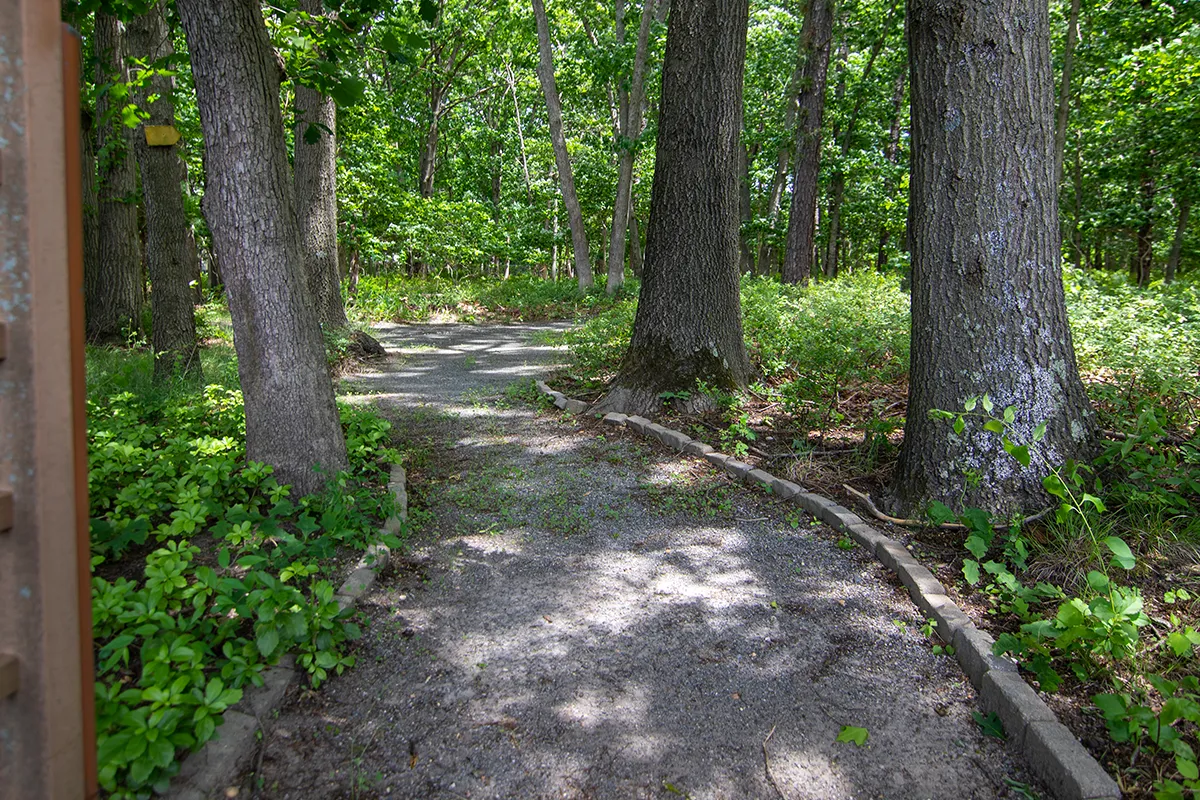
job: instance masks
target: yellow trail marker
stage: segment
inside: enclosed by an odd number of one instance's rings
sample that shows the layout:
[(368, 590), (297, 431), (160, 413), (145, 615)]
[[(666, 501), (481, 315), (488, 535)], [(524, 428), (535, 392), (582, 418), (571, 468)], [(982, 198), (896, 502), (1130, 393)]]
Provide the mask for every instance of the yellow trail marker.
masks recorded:
[(180, 132), (173, 126), (168, 125), (162, 126), (145, 125), (144, 127), (146, 142), (148, 146), (171, 146), (177, 143), (181, 138)]

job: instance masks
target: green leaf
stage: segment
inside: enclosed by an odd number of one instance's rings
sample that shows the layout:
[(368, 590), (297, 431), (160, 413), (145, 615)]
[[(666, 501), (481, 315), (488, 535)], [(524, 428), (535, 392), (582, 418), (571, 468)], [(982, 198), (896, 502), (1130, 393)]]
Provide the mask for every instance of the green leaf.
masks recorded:
[(1136, 564), (1136, 560), (1129, 547), (1123, 540), (1115, 536), (1109, 536), (1104, 539), (1104, 543), (1113, 554), (1112, 563), (1126, 570), (1132, 570)]
[[(978, 559), (982, 559), (988, 550), (988, 544), (978, 535), (973, 534), (967, 538), (964, 547), (973, 555)], [(976, 562), (976, 574), (978, 574), (978, 565)]]
[(1042, 482), (1044, 487), (1048, 493), (1065, 501), (1067, 498), (1067, 490), (1065, 485), (1060, 476), (1056, 473), (1051, 473), (1044, 478)]
[(1191, 653), (1193, 647), (1192, 643), (1187, 636), (1180, 632), (1174, 631), (1165, 639), (1168, 646), (1177, 657), (1183, 657)]
[(1187, 759), (1181, 756), (1176, 756), (1176, 767), (1180, 774), (1187, 780), (1192, 781), (1200, 779), (1200, 769), (1195, 761)]
[(1003, 434), (1004, 430), (1004, 425), (1000, 420), (992, 419), (987, 421), (984, 425), (984, 430), (997, 434)]
[(985, 393), (982, 398), (982, 403), (985, 413), (991, 414), (994, 408), (994, 404), (989, 395)]
[(842, 727), (836, 739), (837, 742), (853, 743), (860, 747), (864, 745), (868, 738), (868, 730), (865, 728), (846, 725)]
[(972, 396), (965, 401), (964, 406), (965, 411), (970, 412), (974, 411), (977, 405), (978, 397)]
[(965, 559), (962, 568), (963, 574), (967, 581), (972, 585), (978, 585), (980, 578), (980, 570), (978, 561), (969, 559)]
[(1027, 445), (1022, 445), (1018, 446), (1014, 446), (1009, 450), (1009, 454), (1019, 462), (1024, 467), (1029, 467), (1031, 463), (1031, 457)]
[(1045, 422), (1041, 422), (1035, 429), (1033, 433), (1033, 442), (1040, 442), (1045, 436), (1047, 426)]
[(1101, 499), (1094, 495), (1086, 492), (1083, 495), (1082, 502), (1091, 503), (1099, 513), (1103, 513), (1107, 510)]
[(277, 630), (273, 627), (268, 627), (258, 634), (256, 641), (257, 648), (263, 657), (268, 657), (273, 653), (277, 646), (279, 641), (279, 635)]
[(351, 77), (344, 77), (329, 90), (329, 96), (333, 98), (339, 107), (348, 107), (357, 104), (362, 98), (368, 84), (362, 79)]
[(956, 435), (961, 435), (965, 428), (965, 423), (964, 419), (960, 414), (956, 419), (953, 425), (953, 430)]
[(419, 9), (419, 16), (428, 24), (432, 25), (436, 21), (438, 13), (438, 4), (433, 0), (420, 0)]
[(1003, 414), (1004, 423), (1011, 425), (1015, 420), (1015, 413), (1016, 411), (1015, 406), (1010, 405), (1004, 409)]
[(1005, 739), (1006, 735), (1003, 728), (1003, 725), (997, 713), (993, 711), (985, 715), (978, 711), (972, 711), (972, 717), (985, 735), (999, 739)]

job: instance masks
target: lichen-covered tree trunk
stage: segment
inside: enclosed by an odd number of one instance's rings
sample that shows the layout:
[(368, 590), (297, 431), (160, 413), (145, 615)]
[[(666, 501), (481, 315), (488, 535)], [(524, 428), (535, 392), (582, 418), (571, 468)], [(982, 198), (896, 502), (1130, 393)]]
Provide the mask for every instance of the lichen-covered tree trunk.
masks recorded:
[[(349, 325), (342, 299), (338, 263), (336, 161), (336, 105), (333, 99), (297, 82), (295, 89), (296, 120), (293, 167), (297, 212), (308, 284), (320, 324), (326, 328), (343, 328)], [(314, 16), (324, 13), (321, 0), (301, 0), (300, 9)]]
[(821, 132), (834, 12), (834, 0), (808, 0), (801, 35), (805, 58), (797, 115), (794, 182), (782, 275), (784, 281), (790, 283), (807, 283), (812, 270), (820, 162)]
[(246, 414), (247, 456), (274, 465), (278, 479), (302, 494), (320, 490), (331, 473), (347, 466), (346, 451), (319, 326), (307, 286), (279, 101), (279, 73), (257, 0), (177, 0), (189, 47), (205, 144), (207, 181), (204, 205), (228, 295)]
[(698, 381), (723, 390), (745, 384), (751, 369), (743, 342), (739, 297), (739, 203), (738, 190), (742, 104), (741, 96), (748, 15), (747, 0), (674, 0), (669, 17), (650, 217), (640, 297), (629, 349), (615, 381), (599, 407), (646, 414), (661, 405), (661, 391), (696, 391)]
[[(148, 116), (136, 131), (136, 151), (141, 172), (146, 223), (147, 266), (151, 287), (152, 342), (155, 380), (164, 380), (178, 374), (199, 379), (202, 371), (197, 347), (193, 290), (189, 285), (196, 271), (195, 254), (190, 239), (182, 188), (186, 170), (175, 145), (148, 146), (144, 131), (145, 126), (175, 126), (172, 77), (155, 73), (138, 94), (138, 105)], [(165, 0), (160, 0), (128, 25), (129, 54), (151, 65), (172, 54), (173, 49), (165, 15)]]
[[(965, 0), (909, 0), (912, 125), (911, 235), (912, 251), (912, 326), (910, 388), (904, 440), (894, 485), (905, 507), (914, 509), (933, 499), (955, 507), (976, 506), (1001, 514), (1035, 510), (1046, 504), (1041, 479), (1066, 460), (1086, 454), (1093, 417), (1076, 366), (1062, 286), (1054, 149), (1054, 117), (1047, 6), (1037, 0), (999, 0), (988, 4)], [(971, 417), (960, 435), (949, 422), (929, 418), (931, 409), (960, 411), (968, 398), (986, 393), (995, 401), (997, 415), (1008, 405), (1016, 410), (1009, 436), (1016, 443), (1031, 443), (1028, 468), (1006, 453), (998, 436), (983, 429), (982, 419)], [(1032, 444), (1036, 427), (1045, 423), (1045, 438)]]
[(551, 139), (563, 200), (568, 213), (568, 221), (572, 238), (576, 276), (581, 290), (589, 289), (594, 283), (583, 216), (576, 191), (570, 158), (567, 150), (562, 121), (561, 103), (555, 79), (549, 25), (544, 5), (542, 0), (532, 0), (537, 27), (539, 54), (538, 74), (546, 101)]
[[(92, 273), (85, 273), (85, 310), (87, 335), (91, 342), (118, 341), (140, 328), (140, 308), (143, 297), (142, 264), (138, 225), (137, 190), (137, 169), (133, 131), (123, 124), (121, 110), (125, 103), (113, 100), (105, 89), (98, 94), (96, 119), (97, 141), (97, 255)], [(97, 11), (95, 18), (96, 83), (100, 88), (128, 82), (123, 24), (116, 17)]]

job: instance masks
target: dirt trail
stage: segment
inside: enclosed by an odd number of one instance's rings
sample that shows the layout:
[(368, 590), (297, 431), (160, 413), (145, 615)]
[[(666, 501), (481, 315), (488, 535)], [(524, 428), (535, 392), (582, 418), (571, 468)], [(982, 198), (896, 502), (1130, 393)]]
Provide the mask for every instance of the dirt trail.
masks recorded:
[[(769, 497), (736, 486), (693, 459), (681, 458), (617, 431), (538, 410), (503, 391), (510, 382), (542, 373), (562, 355), (528, 339), (548, 326), (441, 326), (381, 327), (380, 338), (393, 354), (376, 372), (351, 378), (352, 391), (373, 397), (398, 424), (402, 445), (411, 455), (410, 486), (420, 527), (410, 555), (388, 572), (361, 608), (370, 617), (355, 669), (314, 692), (294, 693), (265, 739), (259, 796), (270, 798), (814, 798), (1026, 798), (1012, 785), (1032, 782), (1020, 761), (971, 721), (974, 693), (951, 658), (932, 655), (915, 609), (885, 572), (858, 550), (840, 551), (834, 534)], [(865, 746), (835, 741), (845, 724), (868, 730)]]

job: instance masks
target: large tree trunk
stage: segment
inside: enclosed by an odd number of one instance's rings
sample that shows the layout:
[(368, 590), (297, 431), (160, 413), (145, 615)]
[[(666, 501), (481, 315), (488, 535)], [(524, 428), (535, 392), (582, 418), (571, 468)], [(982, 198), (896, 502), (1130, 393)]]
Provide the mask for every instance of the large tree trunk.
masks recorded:
[[(1046, 502), (1041, 479), (1066, 460), (1086, 455), (1093, 417), (1078, 374), (1064, 300), (1053, 148), (1053, 101), (1047, 6), (1038, 0), (998, 0), (987, 4), (964, 0), (908, 0), (912, 83), (912, 330), (910, 388), (904, 440), (896, 477), (896, 490), (908, 509), (934, 499), (955, 507), (975, 506), (1000, 514), (1039, 509)], [(948, 422), (929, 418), (931, 410), (961, 411), (967, 398), (988, 393), (998, 413), (1012, 405), (1016, 414), (1007, 435), (1015, 444), (1029, 443), (1030, 466), (1024, 467), (1004, 450), (999, 436), (983, 430), (982, 420), (972, 416), (959, 436)], [(1033, 442), (1035, 427), (1046, 424), (1044, 439)]]
[(1060, 186), (1063, 180), (1065, 145), (1070, 107), (1074, 53), (1078, 37), (1078, 24), (1080, 9), (1080, 0), (1071, 0), (1067, 31), (1064, 49), (1060, 91), (1056, 118), (1055, 141), (1056, 187)]
[(572, 169), (563, 131), (561, 103), (555, 80), (549, 26), (543, 0), (532, 0), (537, 26), (539, 49), (539, 61), (538, 74), (546, 100), (552, 144), (564, 203), (566, 207), (573, 245), (575, 270), (580, 289), (585, 290), (593, 286), (593, 277), (583, 216), (576, 192)]
[[(643, 0), (641, 17), (629, 92), (620, 89), (620, 128), (618, 178), (607, 270), (607, 293), (612, 295), (623, 285), (627, 235), (629, 226), (634, 162), (636, 155), (634, 143), (642, 131), (642, 110), (650, 28), (655, 0)], [(618, 40), (623, 44), (624, 24), (624, 11), (623, 0), (617, 0)]]
[(257, 0), (176, 0), (189, 45), (206, 152), (207, 184), (204, 205), (227, 289), (245, 405), (248, 458), (274, 465), (277, 479), (304, 495), (321, 489), (330, 475), (347, 467), (346, 451), (318, 322), (305, 279), (303, 253), (288, 165), (279, 98), (279, 73)]
[(747, 0), (674, 0), (670, 13), (644, 275), (630, 346), (619, 374), (601, 406), (643, 414), (659, 407), (661, 391), (696, 391), (698, 381), (727, 390), (745, 384), (751, 369), (743, 342), (739, 297), (738, 250), (738, 166), (742, 120), (742, 85), (748, 16)]
[[(332, 98), (297, 83), (295, 87), (296, 126), (294, 133), (294, 186), (307, 281), (319, 322), (326, 329), (344, 328), (349, 325), (341, 294), (341, 283), (338, 265), (336, 161), (336, 105)], [(316, 17), (324, 12), (322, 0), (302, 0), (300, 9)]]
[[(144, 126), (174, 126), (173, 80), (169, 76), (156, 74), (149, 78), (138, 99), (139, 106), (148, 116), (137, 129), (136, 150), (141, 172), (147, 233), (147, 266), (151, 287), (152, 341), (155, 380), (165, 380), (179, 374), (197, 379), (201, 377), (201, 366), (197, 347), (193, 289), (189, 286), (195, 272), (195, 254), (189, 236), (189, 226), (182, 191), (186, 170), (175, 145), (148, 145)], [(131, 55), (152, 64), (174, 53), (165, 16), (165, 0), (160, 0), (128, 25), (128, 42)]]
[(807, 283), (812, 270), (820, 161), (821, 131), (834, 11), (834, 0), (808, 0), (801, 36), (806, 56), (797, 113), (796, 156), (794, 183), (782, 275), (786, 283)]
[[(137, 173), (133, 131), (122, 123), (121, 103), (112, 103), (109, 92), (101, 92), (97, 100), (98, 222), (98, 243), (95, 270), (85, 277), (85, 301), (87, 334), (90, 341), (115, 341), (140, 328), (139, 314), (143, 295), (142, 268), (136, 197)], [(128, 81), (123, 25), (114, 16), (97, 11), (95, 19), (96, 82), (99, 87)]]
[(1174, 281), (1179, 265), (1184, 238), (1186, 234), (1192, 201), (1191, 194), (1184, 193), (1177, 204), (1179, 209), (1177, 224), (1168, 259), (1164, 268), (1164, 279), (1167, 284)]

